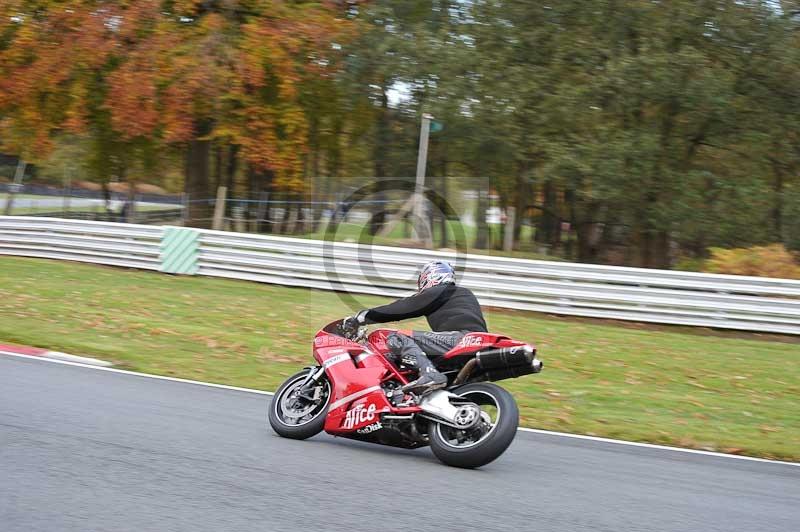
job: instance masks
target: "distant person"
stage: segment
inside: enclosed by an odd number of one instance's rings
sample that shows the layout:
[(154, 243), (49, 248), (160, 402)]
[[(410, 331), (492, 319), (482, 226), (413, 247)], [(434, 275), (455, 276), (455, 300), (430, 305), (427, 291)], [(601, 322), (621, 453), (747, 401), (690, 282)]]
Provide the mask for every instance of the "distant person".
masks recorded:
[(119, 221), (122, 222), (127, 223), (131, 210), (131, 204), (129, 200), (125, 200), (120, 210)]
[(105, 209), (108, 221), (114, 221), (119, 219), (118, 211), (121, 207), (121, 203), (112, 199), (110, 199), (106, 202)]

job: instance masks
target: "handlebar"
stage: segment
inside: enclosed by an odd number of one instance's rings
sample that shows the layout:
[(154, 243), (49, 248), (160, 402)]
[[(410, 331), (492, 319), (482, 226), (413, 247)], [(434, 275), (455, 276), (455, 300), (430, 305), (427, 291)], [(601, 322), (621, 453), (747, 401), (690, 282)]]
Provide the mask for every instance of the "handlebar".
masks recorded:
[(353, 330), (344, 328), (344, 319), (340, 319), (326, 325), (322, 330), (326, 332), (340, 336), (357, 343), (362, 343), (366, 338), (367, 329), (365, 326), (361, 326)]

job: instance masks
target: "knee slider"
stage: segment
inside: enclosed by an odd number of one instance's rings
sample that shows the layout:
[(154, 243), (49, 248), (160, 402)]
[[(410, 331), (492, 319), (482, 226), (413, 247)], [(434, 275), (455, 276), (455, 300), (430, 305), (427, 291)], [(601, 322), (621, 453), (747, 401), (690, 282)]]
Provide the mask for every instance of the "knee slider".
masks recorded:
[(386, 343), (391, 355), (391, 361), (396, 364), (400, 364), (412, 368), (416, 368), (418, 364), (418, 360), (415, 352), (420, 348), (408, 337), (399, 333), (391, 333), (387, 338)]
[(394, 353), (399, 353), (404, 345), (404, 341), (402, 337), (397, 332), (393, 332), (387, 336), (386, 343), (387, 347)]

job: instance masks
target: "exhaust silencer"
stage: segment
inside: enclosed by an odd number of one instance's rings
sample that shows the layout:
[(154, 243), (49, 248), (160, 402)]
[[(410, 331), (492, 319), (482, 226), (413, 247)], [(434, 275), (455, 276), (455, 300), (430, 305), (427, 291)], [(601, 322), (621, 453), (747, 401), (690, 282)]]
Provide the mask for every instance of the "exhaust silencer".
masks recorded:
[(478, 376), (478, 380), (496, 381), (540, 372), (543, 366), (542, 362), (535, 357), (535, 350), (529, 346), (512, 347), (490, 350), (476, 354), (477, 365), (484, 373)]
[(476, 357), (479, 367), (484, 370), (502, 369), (514, 366), (524, 366), (531, 365), (535, 357), (535, 350), (529, 346), (516, 346), (477, 352)]

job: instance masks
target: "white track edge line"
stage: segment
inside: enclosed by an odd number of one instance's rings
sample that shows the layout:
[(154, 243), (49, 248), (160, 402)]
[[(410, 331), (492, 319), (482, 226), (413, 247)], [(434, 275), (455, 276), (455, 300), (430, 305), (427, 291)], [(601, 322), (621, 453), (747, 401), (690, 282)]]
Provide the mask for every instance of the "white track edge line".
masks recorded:
[(111, 367), (111, 363), (103, 360), (87, 357), (83, 357), (56, 351), (47, 351), (42, 357), (51, 359), (67, 361), (85, 364), (94, 366)]
[(198, 385), (222, 389), (252, 393), (263, 395), (274, 395), (274, 393), (266, 391), (220, 384), (185, 379), (137, 372), (108, 367), (99, 366), (69, 361), (49, 358), (45, 356), (28, 355), (0, 350), (0, 354), (66, 365), (75, 366), (101, 371), (105, 371), (141, 377)]
[[(518, 431), (597, 442), (678, 452), (716, 457), (790, 466), (800, 467), (800, 462), (792, 462), (731, 454), (655, 444), (614, 439), (601, 437), (520, 427)], [(160, 380), (170, 381), (236, 391), (272, 396), (273, 392), (186, 379), (144, 373), (54, 359), (49, 359), (42, 356), (28, 355), (0, 350), (0, 354), (5, 355), (85, 368), (100, 371), (104, 371)]]
[(800, 462), (792, 462), (740, 455), (695, 449), (648, 443), (614, 439), (601, 437), (530, 428), (520, 427), (518, 431), (528, 432), (546, 435), (593, 441), (597, 442), (624, 445), (630, 446), (695, 454), (716, 457), (742, 460), (800, 467)]

